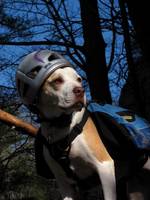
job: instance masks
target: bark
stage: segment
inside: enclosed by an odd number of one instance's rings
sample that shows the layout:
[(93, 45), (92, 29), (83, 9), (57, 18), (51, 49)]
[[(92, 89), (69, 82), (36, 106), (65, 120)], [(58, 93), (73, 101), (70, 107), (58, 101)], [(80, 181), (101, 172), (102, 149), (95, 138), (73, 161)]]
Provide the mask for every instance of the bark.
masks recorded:
[(149, 61), (150, 55), (149, 51), (150, 43), (150, 34), (149, 21), (150, 17), (149, 6), (149, 1), (145, 0), (141, 1), (133, 0), (124, 0), (127, 4), (129, 11), (130, 17), (131, 19), (136, 32), (137, 40), (138, 41), (143, 52), (143, 54), (146, 60)]
[[(120, 105), (128, 108), (133, 110), (139, 114), (141, 114), (142, 113), (141, 102), (140, 94), (137, 75), (136, 70), (137, 70), (133, 59), (131, 48), (131, 42), (129, 29), (128, 18), (125, 5), (123, 1), (121, 0), (119, 0), (120, 10), (121, 10), (122, 22), (122, 27), (124, 36), (124, 40), (126, 52), (126, 56), (128, 64), (128, 78), (126, 83), (123, 89), (122, 90), (119, 102)], [(132, 88), (131, 86), (132, 84)]]
[(81, 15), (83, 31), (84, 43), (84, 50), (87, 68), (86, 66), (87, 77), (89, 82), (89, 85), (91, 90), (91, 94), (94, 100), (103, 101), (110, 103), (111, 103), (111, 96), (109, 88), (108, 75), (105, 56), (105, 43), (102, 34), (100, 24), (100, 20), (98, 10), (97, 0), (80, 0)]
[(27, 134), (33, 137), (35, 137), (37, 133), (38, 130), (39, 129), (30, 124), (20, 119), (19, 119), (16, 117), (0, 109), (0, 121), (1, 121), (6, 124), (10, 126), (16, 126), (14, 127), (18, 130), (20, 130), (23, 132), (21, 133)]
[(139, 61), (135, 63), (134, 64), (134, 68), (129, 65), (129, 76), (127, 82), (123, 88), (120, 100), (120, 104), (125, 107), (129, 108), (135, 111), (143, 117), (150, 121), (150, 58), (149, 48), (150, 44), (150, 39), (149, 34), (150, 36), (149, 19), (150, 15), (148, 3), (146, 0), (144, 0), (144, 2), (133, 0), (119, 0), (122, 2), (127, 3), (128, 8), (130, 17), (135, 30), (136, 38), (137, 42), (140, 46), (142, 51), (143, 58)]

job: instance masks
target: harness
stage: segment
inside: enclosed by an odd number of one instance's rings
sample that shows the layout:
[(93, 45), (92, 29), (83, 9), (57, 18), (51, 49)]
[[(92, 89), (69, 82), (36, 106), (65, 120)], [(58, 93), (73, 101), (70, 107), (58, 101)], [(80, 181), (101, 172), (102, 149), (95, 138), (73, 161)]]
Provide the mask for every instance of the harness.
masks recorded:
[[(91, 103), (88, 107), (89, 112), (94, 116), (95, 115), (99, 120), (99, 118), (103, 120), (106, 125), (108, 124), (109, 125), (117, 127), (120, 132), (132, 142), (135, 147), (135, 148), (140, 149), (146, 151), (146, 150), (149, 151), (150, 149), (150, 125), (148, 121), (135, 114), (133, 111), (125, 109), (121, 107), (117, 106), (113, 106), (109, 104), (104, 104)], [(94, 117), (93, 117), (94, 119), (96, 118)]]
[(43, 145), (45, 145), (48, 149), (50, 153), (50, 154), (63, 168), (67, 174), (68, 176), (72, 176), (75, 177), (75, 175), (71, 169), (69, 168), (69, 164), (70, 162), (68, 156), (70, 150), (70, 146), (73, 140), (81, 133), (86, 122), (88, 118), (89, 114), (89, 113), (86, 109), (83, 116), (83, 117), (80, 123), (76, 124), (73, 128), (69, 135), (59, 141), (56, 142), (52, 144), (50, 144), (47, 140), (41, 133), (41, 129), (39, 129), (35, 141), (35, 153), (36, 165), (37, 173), (42, 176), (46, 178), (54, 178), (54, 176), (51, 172), (44, 159), (43, 154)]
[[(104, 104), (90, 103), (87, 108), (80, 123), (74, 126), (70, 134), (63, 139), (59, 141), (52, 144), (49, 144), (45, 137), (41, 133), (40, 128), (36, 137), (35, 142), (35, 153), (37, 173), (42, 176), (49, 178), (54, 178), (54, 176), (47, 165), (44, 159), (43, 154), (43, 145), (45, 145), (49, 150), (51, 156), (62, 166), (65, 171), (67, 175), (72, 177), (79, 182), (78, 178), (69, 167), (69, 160), (68, 156), (70, 149), (71, 144), (74, 139), (81, 133), (84, 126), (89, 116), (91, 117), (95, 125), (106, 148), (111, 156), (115, 162), (117, 174), (118, 178), (130, 175), (137, 170), (146, 162), (147, 158), (146, 151), (149, 151), (150, 147), (150, 127), (149, 123), (145, 120), (139, 117), (134, 113), (128, 110), (118, 107), (113, 106), (108, 104)], [(127, 163), (128, 161), (128, 167)]]

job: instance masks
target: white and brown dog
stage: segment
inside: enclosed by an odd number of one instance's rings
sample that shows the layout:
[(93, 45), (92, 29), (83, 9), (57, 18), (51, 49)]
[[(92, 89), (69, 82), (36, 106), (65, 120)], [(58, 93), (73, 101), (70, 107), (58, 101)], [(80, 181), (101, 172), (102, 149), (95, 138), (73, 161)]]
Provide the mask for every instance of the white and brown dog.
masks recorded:
[[(82, 79), (73, 68), (67, 67), (63, 68), (60, 68), (56, 70), (49, 76), (45, 82), (42, 87), (39, 95), (38, 108), (40, 112), (41, 117), (44, 119), (41, 123), (41, 133), (47, 140), (51, 144), (61, 140), (70, 134), (76, 124), (80, 123), (83, 117), (85, 111), (86, 101), (84, 90), (82, 86)], [(114, 162), (101, 140), (98, 133), (96, 128), (91, 118), (89, 117), (84, 126), (82, 133), (77, 136), (70, 145), (68, 157), (70, 161), (70, 167), (74, 172), (78, 178), (82, 180), (91, 175), (95, 172), (98, 174), (102, 187), (105, 200), (116, 200), (116, 186), (115, 171)], [(50, 153), (46, 145), (45, 144), (43, 148), (44, 155), (44, 159), (54, 175), (58, 184), (63, 200), (74, 200), (79, 199), (74, 188), (74, 180), (67, 176), (63, 168), (53, 157)], [(61, 126), (57, 119), (62, 120)], [(56, 122), (52, 125), (51, 121)]]
[[(43, 85), (40, 93), (39, 98), (38, 108), (42, 117), (50, 120), (43, 121), (41, 125), (41, 131), (45, 138), (52, 144), (64, 138), (69, 135), (74, 126), (82, 120), (83, 115), (85, 111), (86, 100), (83, 87), (82, 86), (82, 80), (75, 70), (69, 67), (57, 69), (53, 74), (49, 76)], [(83, 129), (82, 133), (77, 136), (71, 144), (69, 153), (70, 167), (80, 179), (84, 179), (89, 176), (94, 172), (97, 172), (101, 181), (104, 197), (105, 200), (116, 200), (116, 188), (114, 167), (114, 163), (107, 151), (100, 138), (98, 134), (95, 126), (90, 117), (88, 119)], [(74, 200), (77, 198), (73, 186), (71, 179), (67, 177), (63, 169), (54, 158), (50, 155), (49, 151), (45, 145), (44, 148), (44, 157), (49, 167), (53, 173), (60, 189), (61, 194), (64, 200)], [(62, 116), (62, 121), (64, 115), (72, 116), (70, 121), (63, 127), (59, 127), (59, 122), (57, 128), (57, 125), (53, 126), (48, 122), (54, 119), (57, 119)]]

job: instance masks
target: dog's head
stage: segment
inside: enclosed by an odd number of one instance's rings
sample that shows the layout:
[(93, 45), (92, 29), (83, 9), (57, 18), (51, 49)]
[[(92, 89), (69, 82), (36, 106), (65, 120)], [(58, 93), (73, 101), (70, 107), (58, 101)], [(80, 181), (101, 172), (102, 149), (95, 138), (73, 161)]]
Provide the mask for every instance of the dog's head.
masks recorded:
[(75, 111), (79, 111), (86, 104), (86, 100), (84, 90), (82, 86), (82, 79), (74, 69), (70, 67), (66, 67), (64, 68), (60, 68), (56, 70), (47, 78), (42, 87), (39, 94), (38, 108), (41, 113), (44, 117), (49, 118), (58, 117), (63, 114), (69, 114)]

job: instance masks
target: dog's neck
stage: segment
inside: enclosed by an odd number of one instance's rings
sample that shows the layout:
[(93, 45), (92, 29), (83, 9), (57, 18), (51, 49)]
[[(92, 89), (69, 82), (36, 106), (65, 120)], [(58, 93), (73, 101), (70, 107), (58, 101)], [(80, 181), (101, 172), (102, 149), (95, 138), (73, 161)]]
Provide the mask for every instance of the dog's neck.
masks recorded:
[[(67, 116), (61, 116), (57, 118), (54, 118), (49, 121), (42, 121), (41, 123), (41, 127), (42, 133), (49, 141), (51, 143), (58, 141), (66, 137), (71, 131), (74, 126), (82, 120), (82, 117), (84, 113), (85, 109), (86, 108), (82, 108), (82, 110), (77, 112), (75, 112)], [(52, 126), (52, 120), (54, 124), (53, 125), (55, 124), (55, 126)], [(57, 120), (62, 120), (62, 122), (58, 122)], [(61, 123), (62, 126), (61, 127), (59, 123)]]
[(62, 114), (58, 117), (54, 117), (50, 119), (43, 117), (40, 118), (40, 122), (46, 122), (48, 123), (50, 127), (54, 127), (59, 128), (61, 129), (66, 127), (70, 125), (72, 120), (72, 115), (73, 113), (69, 114)]

